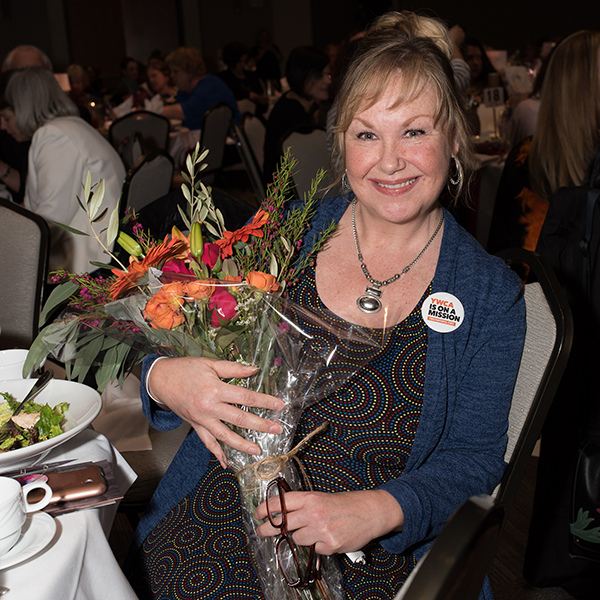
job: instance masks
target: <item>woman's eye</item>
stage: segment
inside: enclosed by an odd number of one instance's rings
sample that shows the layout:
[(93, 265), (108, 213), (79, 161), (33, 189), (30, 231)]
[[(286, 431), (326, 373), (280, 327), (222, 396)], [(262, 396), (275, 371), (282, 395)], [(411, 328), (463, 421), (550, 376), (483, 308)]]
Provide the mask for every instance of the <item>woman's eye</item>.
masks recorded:
[(411, 129), (413, 130), (408, 130), (406, 133), (406, 137), (412, 138), (420, 136), (425, 134), (425, 131), (421, 129)]
[(357, 135), (358, 140), (359, 139), (366, 140), (371, 140), (375, 138), (375, 135), (371, 132), (362, 132)]

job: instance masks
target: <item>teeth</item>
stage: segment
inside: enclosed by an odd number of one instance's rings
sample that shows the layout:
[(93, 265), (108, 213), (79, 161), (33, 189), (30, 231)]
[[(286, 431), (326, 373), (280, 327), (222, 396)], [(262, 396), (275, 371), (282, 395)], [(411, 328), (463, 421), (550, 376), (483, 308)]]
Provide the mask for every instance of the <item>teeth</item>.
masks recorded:
[(378, 183), (379, 186), (388, 189), (397, 189), (405, 187), (412, 184), (417, 179), (416, 177), (403, 183), (399, 184), (390, 185), (388, 184)]

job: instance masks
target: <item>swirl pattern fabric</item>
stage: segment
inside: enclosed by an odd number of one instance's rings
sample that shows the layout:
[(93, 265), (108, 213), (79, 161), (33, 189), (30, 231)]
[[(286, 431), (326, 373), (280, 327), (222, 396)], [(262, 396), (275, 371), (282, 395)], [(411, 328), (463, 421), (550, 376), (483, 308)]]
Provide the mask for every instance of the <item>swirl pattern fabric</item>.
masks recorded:
[[(410, 315), (394, 328), (382, 351), (346, 384), (330, 396), (306, 409), (301, 418), (295, 436), (294, 445), (325, 421), (331, 422), (329, 429), (311, 440), (299, 455), (315, 491), (334, 492), (374, 488), (390, 479), (400, 477), (410, 453), (421, 415), (427, 346), (427, 329), (421, 317), (421, 303), (431, 293), (429, 288)], [(141, 578), (144, 584), (136, 590), (140, 598), (187, 600), (263, 599), (262, 593), (248, 553), (248, 539), (242, 521), (238, 485), (233, 473), (222, 469), (213, 456), (207, 472), (191, 494), (172, 510), (146, 539), (140, 548)], [(367, 565), (355, 565), (343, 554), (340, 559), (344, 580), (344, 591), (348, 600), (392, 600), (417, 562), (412, 555), (394, 555), (385, 550), (374, 540), (363, 549), (367, 557)], [(317, 293), (313, 268), (308, 268), (303, 279), (290, 290), (290, 298), (303, 306), (324, 307)]]

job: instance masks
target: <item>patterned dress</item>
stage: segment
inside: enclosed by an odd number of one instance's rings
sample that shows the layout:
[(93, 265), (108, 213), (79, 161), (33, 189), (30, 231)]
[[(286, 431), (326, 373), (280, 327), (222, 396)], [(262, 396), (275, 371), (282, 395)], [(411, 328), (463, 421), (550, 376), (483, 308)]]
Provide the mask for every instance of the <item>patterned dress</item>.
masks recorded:
[[(430, 292), (429, 288), (411, 314), (395, 327), (382, 352), (335, 393), (305, 410), (298, 425), (295, 443), (327, 420), (331, 426), (308, 443), (299, 456), (310, 478), (314, 491), (335, 492), (373, 488), (391, 479), (400, 477), (409, 457), (421, 414), (427, 345), (427, 330), (420, 313), (423, 300)], [(141, 599), (186, 600), (190, 599), (239, 600), (264, 598), (248, 554), (248, 539), (243, 526), (236, 477), (212, 458), (206, 474), (191, 493), (168, 514), (142, 544), (139, 555), (136, 591)], [(367, 565), (355, 565), (344, 555), (339, 557), (344, 579), (344, 591), (348, 600), (389, 600), (393, 598), (414, 566), (416, 560), (410, 555), (391, 555), (374, 540), (363, 549), (367, 557)], [(316, 290), (314, 269), (307, 269), (305, 276), (290, 292), (291, 299), (305, 306), (323, 307)]]

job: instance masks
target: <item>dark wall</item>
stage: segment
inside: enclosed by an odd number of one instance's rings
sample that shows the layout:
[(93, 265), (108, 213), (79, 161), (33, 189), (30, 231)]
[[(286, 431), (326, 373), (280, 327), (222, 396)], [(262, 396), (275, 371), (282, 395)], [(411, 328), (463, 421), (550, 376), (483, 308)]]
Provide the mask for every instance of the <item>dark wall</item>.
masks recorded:
[(458, 1), (438, 0), (382, 2), (378, 0), (366, 0), (362, 2), (355, 0), (312, 0), (313, 14), (313, 36), (315, 45), (323, 48), (328, 42), (340, 42), (362, 19), (371, 17), (382, 12), (388, 7), (411, 10), (439, 17), (450, 26), (457, 23), (463, 26), (468, 36), (474, 37), (496, 49), (508, 51), (509, 55), (521, 47), (529, 40), (553, 39), (581, 29), (600, 29), (600, 3), (587, 0), (573, 0), (567, 3), (563, 2), (557, 7), (546, 1), (538, 0)]

